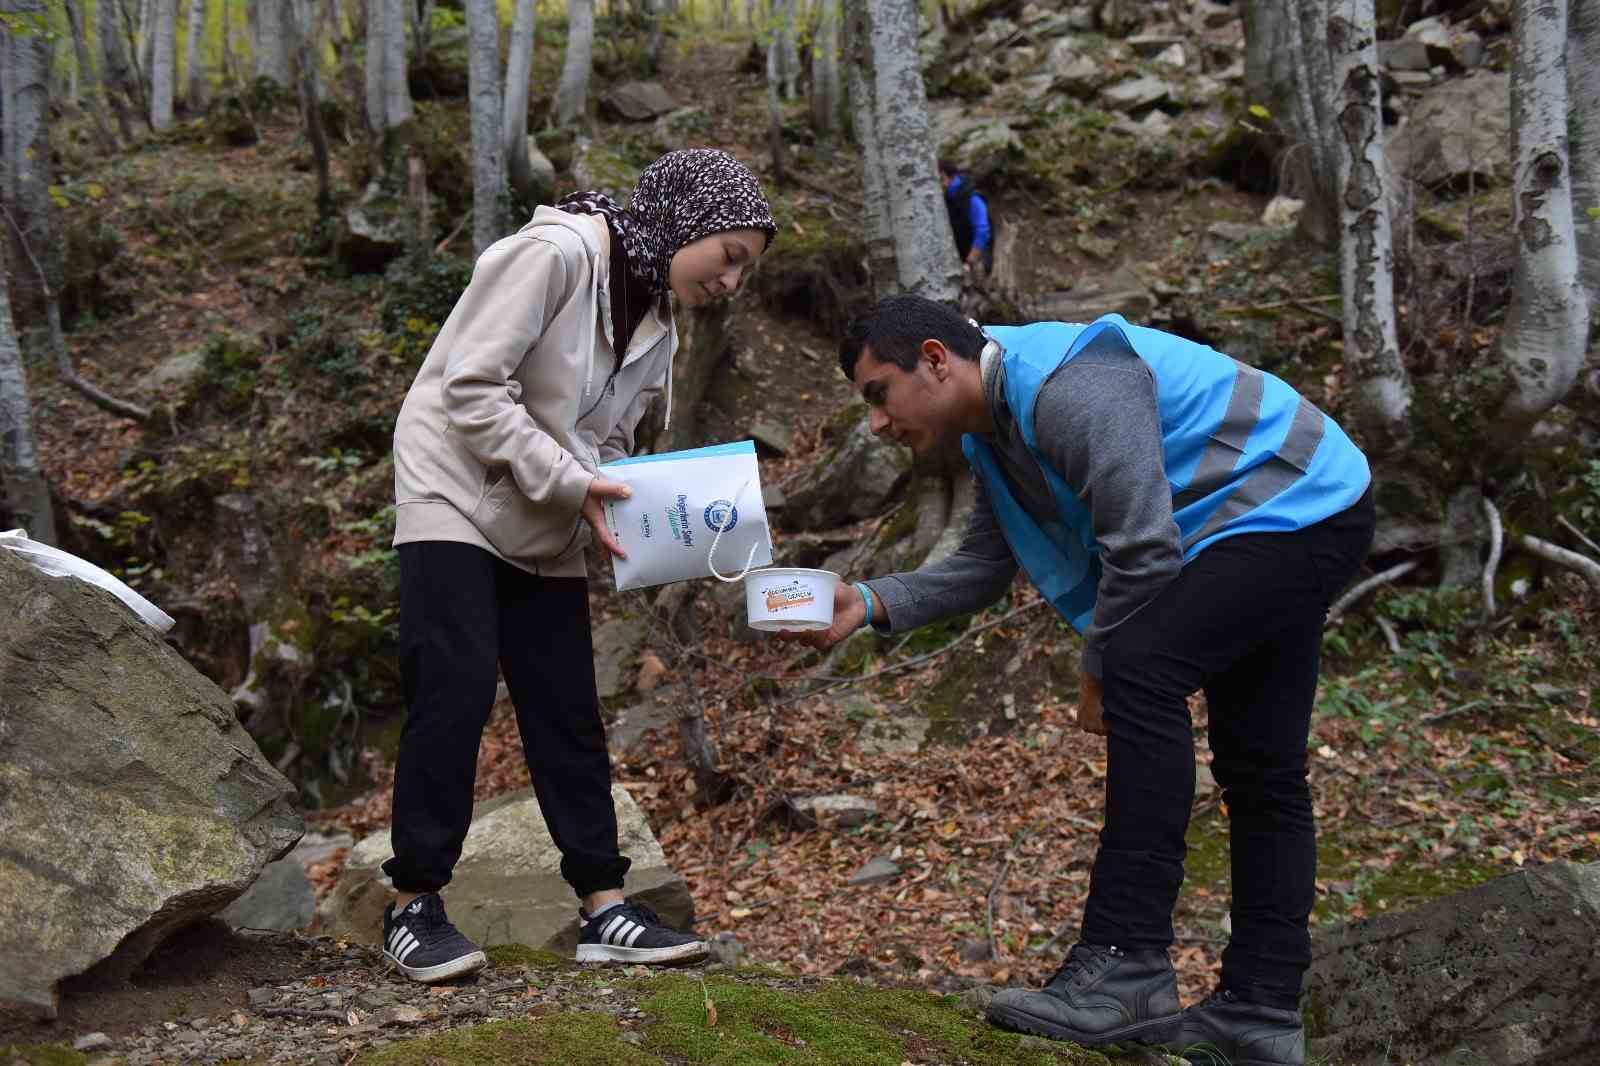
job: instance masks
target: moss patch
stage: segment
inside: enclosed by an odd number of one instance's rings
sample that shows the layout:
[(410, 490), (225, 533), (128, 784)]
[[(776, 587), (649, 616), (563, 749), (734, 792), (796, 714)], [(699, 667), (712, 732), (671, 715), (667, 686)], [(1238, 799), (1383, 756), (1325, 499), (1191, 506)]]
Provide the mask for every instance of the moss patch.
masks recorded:
[(72, 1049), (65, 1044), (13, 1045), (0, 1045), (0, 1061), (8, 1064), (25, 1063), (29, 1066), (83, 1066), (88, 1060), (85, 1055)]
[(502, 944), (488, 947), (485, 950), (490, 962), (497, 966), (519, 966), (542, 970), (559, 969), (568, 969), (571, 965), (571, 959), (554, 952), (533, 948), (520, 944)]
[(362, 1066), (424, 1066), (441, 1062), (462, 1066), (562, 1066), (580, 1062), (590, 1066), (659, 1066), (661, 1060), (623, 1041), (621, 1030), (614, 1019), (600, 1014), (577, 1013), (534, 1020), (497, 1022), (446, 1032), (365, 1054), (355, 1061)]
[[(1043, 1047), (1014, 1034), (1002, 1032), (961, 1013), (954, 999), (912, 990), (890, 990), (844, 982), (827, 983), (806, 994), (746, 984), (730, 979), (712, 979), (704, 988), (694, 979), (674, 976), (654, 982), (655, 992), (643, 1007), (662, 1021), (650, 1031), (648, 1046), (689, 1062), (734, 1066), (774, 1063), (900, 1066), (901, 1062), (956, 1059), (979, 1066), (1107, 1063), (1105, 1056), (1066, 1045)], [(717, 1026), (708, 1028), (703, 1003), (707, 994), (717, 1006)]]

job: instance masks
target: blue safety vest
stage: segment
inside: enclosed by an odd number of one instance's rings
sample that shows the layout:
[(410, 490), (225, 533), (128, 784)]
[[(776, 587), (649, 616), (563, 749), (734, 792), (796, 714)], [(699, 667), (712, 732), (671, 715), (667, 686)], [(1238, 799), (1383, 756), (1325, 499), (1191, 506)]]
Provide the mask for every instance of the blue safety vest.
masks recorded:
[(1112, 346), (1140, 357), (1153, 373), (1162, 430), (1164, 462), (1186, 563), (1215, 541), (1238, 534), (1301, 529), (1356, 504), (1371, 483), (1366, 457), (1337, 424), (1280, 379), (1201, 345), (1155, 329), (1133, 326), (1118, 315), (1107, 315), (1088, 325), (1049, 322), (985, 330), (1002, 348), (1007, 404), (1050, 489), (1057, 515), (1042, 525), (1015, 499), (991, 444), (972, 434), (963, 436), (963, 450), (983, 488), (1014, 556), (1044, 597), (1080, 632), (1091, 623), (1101, 570), (1089, 509), (1038, 450), (1033, 408), (1040, 386), (1056, 369), (1094, 347)]

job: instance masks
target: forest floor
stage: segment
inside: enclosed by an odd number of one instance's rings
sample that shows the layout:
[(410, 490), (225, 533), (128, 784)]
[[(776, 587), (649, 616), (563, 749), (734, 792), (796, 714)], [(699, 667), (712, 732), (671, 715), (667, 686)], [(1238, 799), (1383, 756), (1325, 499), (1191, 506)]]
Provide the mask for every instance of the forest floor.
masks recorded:
[[(699, 704), (735, 789), (727, 803), (700, 804), (671, 726), (648, 735), (619, 758), (615, 774), (646, 810), (670, 863), (690, 881), (700, 930), (736, 937), (748, 963), (783, 968), (784, 976), (592, 976), (512, 951), (472, 987), (436, 999), (381, 974), (363, 947), (295, 937), (256, 940), (201, 930), (161, 950), (133, 980), (68, 985), (57, 1024), (0, 1023), (0, 1061), (82, 1061), (16, 1049), (99, 1032), (161, 1045), (161, 1032), (203, 1032), (205, 1054), (251, 1031), (263, 1034), (244, 1057), (271, 1055), (282, 1032), (317, 1034), (311, 1062), (502, 1061), (481, 1052), (394, 1041), (400, 1035), (450, 1027), (449, 995), (476, 1004), (454, 1018), (505, 1019), (529, 1063), (533, 1048), (603, 1047), (617, 1063), (711, 1061), (718, 1050), (815, 1047), (814, 1063), (1080, 1061), (985, 1031), (954, 998), (981, 986), (1041, 982), (1072, 943), (1098, 833), (1105, 746), (1073, 726), (1076, 640), (1021, 584), (989, 612), (897, 642), (875, 642), (822, 689), (816, 658), (789, 645), (730, 637), (714, 603), (701, 602), (704, 639), (685, 648), (657, 629), (649, 645), (666, 668), (656, 699)], [(99, 311), (75, 318), (68, 339), (86, 377), (133, 391), (167, 355), (210, 347), (218, 394), (181, 413), (162, 441), (88, 405), (34, 363), (36, 421), (49, 478), (79, 517), (77, 551), (120, 563), (129, 579), (207, 608), (236, 602), (205, 508), (186, 513), (188, 495), (248, 488), (283, 499), (286, 567), (327, 622), (327, 646), (380, 647), (388, 624), (372, 559), (388, 547), (381, 517), (392, 483), (387, 434), (418, 354), (409, 323), (384, 323), (382, 283), (338, 276), (300, 250), (311, 220), (307, 153), (285, 112), (254, 148), (220, 149), (179, 133), (107, 162), (69, 148), (60, 180), (71, 220), (115, 228), (124, 245), (100, 281)], [(1471, 595), (1391, 586), (1330, 628), (1310, 765), (1321, 831), (1316, 925), (1398, 909), (1539, 862), (1600, 858), (1600, 607), (1573, 579), (1534, 574), (1533, 591), (1494, 629), (1480, 626)], [(1216, 299), (1269, 301), (1303, 283), (1304, 264), (1241, 263), (1236, 273), (1181, 259), (1174, 230), (1257, 218), (1264, 200), (1218, 182), (1133, 182), (1108, 205), (1086, 191), (1000, 190), (996, 213), (1028, 233), (1022, 279), (1030, 290), (1058, 288), (1112, 268), (1077, 249), (1084, 233), (1116, 240), (1119, 258), (1212, 287)], [(821, 429), (850, 394), (819, 323), (742, 298), (731, 371), (708, 398), (703, 423), (714, 436), (772, 413), (794, 432), (789, 454), (763, 459), (763, 482), (781, 484), (822, 456)], [(1228, 909), (1227, 812), (1201, 775), (1174, 955), (1186, 1001), (1213, 983)], [(708, 139), (761, 166), (766, 109), (759, 76), (739, 72), (740, 45), (713, 39), (670, 50), (665, 83), (710, 113)], [(313, 820), (362, 832), (387, 824), (393, 714), (360, 724), (361, 777)], [(859, 192), (850, 155), (799, 144), (794, 165), (838, 196), (793, 186), (779, 197), (792, 218), (826, 217)], [(529, 784), (509, 705), (498, 706), (481, 750), (480, 799)], [(184, 615), (197, 665), (226, 686), (242, 672), (242, 626), (207, 621), (200, 607)], [(794, 820), (788, 798), (843, 792), (873, 799), (878, 813), (857, 827)], [(805, 1014), (859, 995), (869, 1026), (824, 1051)], [(232, 350), (218, 336), (265, 337), (239, 405), (224, 403)], [(329, 1016), (264, 1014), (249, 992), (266, 987), (294, 1010), (357, 1011), (357, 1043), (346, 1045)], [(1335, 376), (1310, 363), (1282, 372), (1336, 411)], [(827, 974), (919, 988), (882, 1001), (819, 982)], [(374, 664), (347, 677), (393, 711), (395, 681)], [(596, 620), (645, 609), (640, 594), (613, 595), (595, 581)], [(848, 878), (874, 857), (899, 867), (889, 883), (852, 886)], [(423, 1014), (407, 1022), (374, 1022), (371, 1013), (411, 1005)], [(1205, 707), (1196, 703), (1197, 759), (1206, 764)], [(927, 743), (893, 743), (895, 733), (927, 727)], [(722, 1028), (708, 1026), (705, 998), (718, 1002)], [(1399, 650), (1391, 652), (1377, 619), (1396, 629)]]

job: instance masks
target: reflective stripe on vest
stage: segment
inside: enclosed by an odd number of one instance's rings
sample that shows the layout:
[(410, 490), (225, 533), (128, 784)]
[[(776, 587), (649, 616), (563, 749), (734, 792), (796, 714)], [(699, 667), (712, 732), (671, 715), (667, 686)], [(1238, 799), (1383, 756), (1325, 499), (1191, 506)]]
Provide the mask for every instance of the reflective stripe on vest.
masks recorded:
[(1365, 457), (1335, 422), (1279, 379), (1206, 347), (1161, 331), (1130, 325), (1118, 315), (1108, 315), (1089, 325), (1044, 323), (987, 330), (1002, 345), (1007, 403), (1049, 489), (1057, 512), (1054, 520), (1040, 525), (1011, 493), (991, 444), (971, 434), (963, 438), (963, 449), (1016, 558), (1043, 595), (1080, 631), (1091, 622), (1100, 573), (1099, 552), (1087, 506), (1039, 451), (1033, 412), (1039, 389), (1059, 367), (1085, 353), (1107, 347), (1139, 357), (1153, 373), (1163, 436), (1163, 458), (1186, 562), (1217, 540), (1245, 533), (1290, 531), (1311, 525), (1356, 503), (1371, 480)]

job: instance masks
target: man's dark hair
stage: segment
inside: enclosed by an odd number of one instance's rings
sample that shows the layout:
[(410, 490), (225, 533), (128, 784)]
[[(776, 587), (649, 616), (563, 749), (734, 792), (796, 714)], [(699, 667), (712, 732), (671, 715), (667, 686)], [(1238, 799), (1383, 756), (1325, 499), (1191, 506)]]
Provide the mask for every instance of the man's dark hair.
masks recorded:
[(955, 162), (947, 158), (940, 158), (937, 163), (940, 174), (945, 177), (950, 178), (957, 176), (959, 172), (959, 168)]
[(867, 311), (853, 319), (847, 327), (839, 348), (839, 364), (846, 377), (853, 380), (857, 362), (864, 348), (869, 346), (874, 357), (909, 372), (916, 368), (923, 342), (928, 339), (938, 340), (959, 357), (976, 361), (986, 343), (982, 332), (970, 321), (948, 305), (914, 295), (898, 295), (882, 299)]

